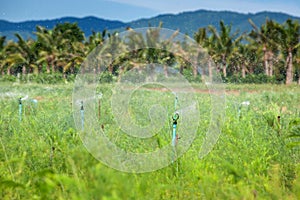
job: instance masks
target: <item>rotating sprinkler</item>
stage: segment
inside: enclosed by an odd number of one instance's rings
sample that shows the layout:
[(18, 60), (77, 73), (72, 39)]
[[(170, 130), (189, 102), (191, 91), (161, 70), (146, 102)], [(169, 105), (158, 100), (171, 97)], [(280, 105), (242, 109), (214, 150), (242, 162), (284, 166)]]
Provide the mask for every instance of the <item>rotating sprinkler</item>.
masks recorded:
[(22, 98), (19, 98), (18, 102), (19, 100), (19, 120), (21, 123), (22, 119)]
[(172, 141), (172, 146), (175, 147), (179, 138), (179, 136), (177, 134), (176, 130), (177, 126), (177, 122), (179, 118), (179, 115), (177, 111), (172, 117), (173, 122), (173, 126)]
[[(19, 112), (19, 121), (22, 121), (23, 105), (23, 101), (24, 103), (27, 99), (28, 102), (33, 103), (34, 107), (33, 105), (34, 111), (38, 108), (37, 107), (38, 100), (34, 99), (29, 99), (27, 94), (26, 96), (22, 98), (21, 96), (18, 100)], [(25, 112), (25, 106), (24, 108), (24, 114)], [(30, 106), (28, 105), (28, 107), (32, 107)]]
[(250, 101), (245, 101), (241, 103), (240, 102), (238, 109), (238, 118), (241, 118), (241, 114), (242, 106), (248, 107), (250, 105)]
[(84, 129), (84, 110), (83, 101), (81, 101), (81, 106), (80, 110), (81, 116), (81, 122), (82, 132)]
[(173, 129), (172, 136), (172, 146), (175, 147), (179, 138), (178, 134), (177, 133), (177, 122), (179, 118), (179, 113), (176, 111), (178, 102), (178, 97), (176, 93), (174, 93), (175, 97), (174, 104), (174, 115), (172, 117), (172, 121), (173, 121), (172, 125)]

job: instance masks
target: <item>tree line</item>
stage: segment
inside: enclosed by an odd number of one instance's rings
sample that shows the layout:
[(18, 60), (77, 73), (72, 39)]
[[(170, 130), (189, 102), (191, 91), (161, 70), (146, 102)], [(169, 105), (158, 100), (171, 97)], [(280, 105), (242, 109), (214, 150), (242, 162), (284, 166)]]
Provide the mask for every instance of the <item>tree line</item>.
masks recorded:
[[(232, 25), (227, 25), (221, 20), (218, 27), (211, 26), (199, 28), (193, 37), (198, 44), (207, 50), (210, 62), (216, 65), (224, 80), (235, 81), (240, 81), (250, 76), (253, 77), (258, 76), (274, 80), (281, 83), (290, 84), (294, 82), (300, 83), (300, 26), (298, 21), (289, 19), (280, 24), (275, 21), (267, 19), (265, 23), (260, 26), (255, 25), (251, 19), (249, 22), (252, 26), (252, 30), (247, 33), (232, 32)], [(15, 76), (19, 75), (24, 76), (31, 74), (38, 76), (42, 74), (61, 74), (62, 80), (68, 76), (76, 74), (87, 55), (97, 47), (103, 45), (104, 40), (118, 33), (110, 33), (104, 29), (103, 32), (93, 32), (90, 36), (86, 37), (83, 32), (76, 23), (65, 23), (63, 24), (57, 24), (54, 28), (50, 30), (40, 26), (36, 26), (35, 39), (30, 38), (25, 40), (20, 34), (16, 33), (16, 41), (6, 41), (5, 36), (0, 37), (0, 72), (2, 76)], [(127, 56), (123, 54), (118, 63), (114, 61), (113, 65), (107, 66), (109, 75), (118, 76), (120, 72), (129, 69), (121, 66)], [(181, 60), (180, 63), (180, 73), (184, 73), (184, 69), (190, 70), (192, 75), (195, 79), (199, 76), (199, 72)], [(151, 49), (146, 52), (151, 55), (152, 61), (158, 55), (168, 58), (173, 56), (165, 52), (159, 52)], [(145, 52), (136, 52), (135, 59), (141, 55), (145, 54)], [(127, 64), (134, 65), (139, 62)]]

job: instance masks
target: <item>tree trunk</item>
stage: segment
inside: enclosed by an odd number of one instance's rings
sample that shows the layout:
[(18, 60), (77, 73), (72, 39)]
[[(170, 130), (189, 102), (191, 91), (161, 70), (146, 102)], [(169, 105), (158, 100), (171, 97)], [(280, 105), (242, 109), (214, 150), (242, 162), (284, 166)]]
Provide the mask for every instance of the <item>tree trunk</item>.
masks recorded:
[(292, 83), (293, 79), (293, 71), (292, 73), (293, 65), (293, 61), (292, 52), (290, 48), (289, 50), (286, 62), (286, 85), (288, 85)]
[(50, 64), (49, 62), (46, 66), (46, 73), (49, 74), (50, 72)]
[(42, 64), (38, 65), (38, 74), (42, 72), (42, 65), (40, 65)]
[(211, 84), (213, 75), (212, 70), (212, 58), (213, 57), (209, 56), (208, 65), (208, 71), (209, 81)]
[(97, 66), (98, 70), (97, 73), (100, 74), (101, 72), (101, 65), (98, 63), (97, 62)]
[(55, 65), (56, 64), (52, 63), (52, 73), (55, 73), (56, 71)]
[(300, 85), (300, 75), (298, 78), (298, 85)]
[(265, 73), (268, 77), (269, 75), (269, 71), (268, 68), (269, 70), (268, 61), (267, 59), (264, 59)]
[(269, 64), (268, 62), (269, 66), (268, 65), (269, 68), (269, 76), (273, 76), (273, 53), (271, 52), (269, 52), (268, 60)]
[(269, 72), (268, 59), (268, 55), (265, 44), (263, 48), (264, 56), (264, 61), (265, 73), (268, 77), (269, 76)]
[(253, 74), (254, 72), (254, 65), (250, 63), (249, 66), (249, 74)]
[(242, 63), (242, 78), (245, 78), (246, 76), (246, 72), (245, 65), (246, 64)]
[(26, 68), (24, 64), (22, 67), (22, 75), (25, 76), (26, 74)]
[(227, 70), (226, 67), (227, 69), (226, 59), (225, 55), (222, 55), (222, 64), (223, 76), (226, 77), (227, 77)]
[(108, 69), (109, 73), (112, 74), (113, 74), (113, 65), (111, 64), (109, 64)]
[(179, 71), (182, 76), (183, 72), (184, 66), (181, 64), (180, 63), (180, 67)]
[(270, 60), (269, 67), (269, 76), (273, 76), (273, 62), (274, 61)]
[(151, 78), (150, 81), (155, 82), (155, 64), (151, 63), (150, 64), (150, 74), (151, 72), (150, 77)]
[(164, 74), (165, 78), (166, 78), (170, 77), (168, 75), (168, 66), (166, 65), (164, 65)]
[(49, 56), (48, 55), (47, 60), (46, 71), (49, 75), (50, 71), (50, 68), (52, 61), (51, 57)]
[(192, 65), (193, 69), (193, 77), (196, 78), (198, 74), (197, 65), (197, 63), (194, 63), (193, 67)]
[(223, 63), (222, 70), (223, 68), (223, 73), (224, 77), (228, 77), (227, 76), (226, 64), (224, 65)]
[(52, 73), (55, 73), (56, 71), (56, 61), (54, 60), (54, 56), (52, 56), (51, 59), (51, 63)]
[[(125, 68), (123, 65), (121, 67), (120, 65), (118, 76), (118, 82), (121, 82), (122, 75), (124, 74)], [(101, 67), (97, 68), (100, 69), (100, 68)], [(98, 72), (99, 74), (101, 73), (99, 72)]]

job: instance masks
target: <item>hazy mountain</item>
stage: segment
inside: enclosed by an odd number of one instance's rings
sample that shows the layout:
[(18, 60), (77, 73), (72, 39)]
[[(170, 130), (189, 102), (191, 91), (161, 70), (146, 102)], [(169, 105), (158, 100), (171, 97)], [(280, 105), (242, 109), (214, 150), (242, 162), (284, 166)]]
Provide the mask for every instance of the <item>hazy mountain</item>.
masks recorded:
[(267, 18), (282, 23), (289, 18), (300, 21), (300, 17), (295, 17), (284, 13), (272, 12), (264, 12), (244, 14), (235, 12), (225, 11), (217, 11), (197, 10), (199, 11), (186, 12), (175, 14), (165, 14), (146, 19), (141, 19), (126, 23), (120, 21), (116, 21), (101, 19), (94, 17), (77, 18), (71, 17), (67, 17), (59, 19), (35, 21), (28, 21), (16, 23), (0, 20), (0, 35), (5, 35), (10, 39), (15, 38), (13, 34), (17, 32), (26, 38), (30, 37), (34, 37), (35, 27), (38, 25), (51, 29), (58, 23), (70, 22), (72, 23), (77, 22), (79, 26), (84, 32), (86, 36), (90, 35), (92, 31), (102, 31), (106, 29), (113, 31), (124, 31), (126, 27), (138, 28), (139, 27), (158, 26), (159, 22), (163, 22), (163, 27), (175, 30), (178, 29), (183, 33), (187, 33), (191, 36), (201, 27), (206, 27), (209, 25), (213, 25), (218, 28), (220, 20), (223, 20), (227, 24), (231, 24), (233, 31), (238, 30), (241, 32), (249, 32), (252, 28), (248, 21), (249, 17), (259, 26), (265, 22)]
[(127, 25), (121, 21), (117, 21), (101, 19), (94, 17), (74, 18), (76, 17), (65, 17), (58, 19), (50, 20), (28, 21), (16, 23), (8, 22), (9, 21), (0, 20), (0, 35), (3, 36), (7, 36), (8, 39), (15, 39), (14, 33), (18, 33), (22, 35), (22, 36), (26, 38), (30, 37), (34, 38), (35, 37), (34, 32), (36, 31), (36, 27), (37, 25), (45, 27), (48, 29), (52, 29), (56, 24), (63, 23), (67, 22), (74, 23), (76, 22), (85, 34), (86, 36), (91, 35), (92, 31), (101, 32), (105, 29), (111, 30), (112, 29), (116, 29)]
[(150, 24), (152, 26), (158, 26), (159, 22), (163, 22), (163, 27), (173, 29), (175, 30), (179, 28), (180, 32), (189, 34), (191, 36), (201, 27), (206, 27), (211, 24), (217, 28), (219, 27), (219, 23), (222, 19), (225, 24), (231, 24), (233, 31), (239, 30), (241, 32), (249, 32), (252, 28), (248, 20), (250, 18), (254, 21), (256, 25), (260, 26), (261, 24), (265, 23), (266, 19), (271, 19), (281, 23), (285, 22), (289, 18), (294, 19), (300, 21), (300, 17), (291, 16), (287, 14), (275, 12), (261, 12), (254, 14), (243, 14), (235, 12), (225, 11), (215, 11), (200, 10), (196, 11), (190, 12), (185, 12), (175, 15), (170, 14), (162, 15), (148, 19), (142, 19), (135, 21), (131, 22), (130, 25), (133, 28), (142, 27), (146, 27)]

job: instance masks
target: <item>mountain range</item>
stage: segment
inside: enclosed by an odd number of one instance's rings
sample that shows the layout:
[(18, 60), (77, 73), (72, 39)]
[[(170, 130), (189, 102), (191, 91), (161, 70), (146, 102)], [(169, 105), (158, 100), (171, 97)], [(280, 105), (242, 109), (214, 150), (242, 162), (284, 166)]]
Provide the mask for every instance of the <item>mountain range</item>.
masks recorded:
[(283, 23), (288, 19), (298, 20), (300, 23), (300, 17), (292, 16), (285, 13), (264, 11), (266, 12), (250, 13), (246, 14), (228, 11), (220, 11), (198, 10), (196, 11), (184, 12), (177, 14), (164, 14), (149, 18), (145, 18), (125, 23), (121, 21), (109, 20), (93, 17), (91, 16), (82, 18), (70, 17), (64, 17), (59, 19), (47, 20), (26, 21), (22, 22), (11, 22), (3, 20), (0, 20), (0, 36), (7, 36), (7, 40), (15, 40), (16, 38), (13, 34), (18, 33), (24, 38), (35, 37), (34, 33), (37, 25), (45, 27), (48, 29), (52, 29), (56, 24), (68, 22), (73, 23), (77, 23), (87, 38), (93, 31), (98, 32), (102, 32), (105, 28), (110, 32), (116, 31), (120, 32), (126, 30), (127, 27), (136, 28), (154, 26), (158, 26), (161, 21), (164, 28), (176, 30), (178, 29), (181, 33), (187, 34), (191, 36), (201, 27), (206, 27), (209, 25), (213, 25), (218, 29), (220, 20), (223, 20), (225, 24), (231, 24), (232, 28), (232, 31), (249, 32), (252, 28), (248, 20), (251, 19), (258, 27), (265, 23), (266, 19), (271, 19), (279, 23)]

